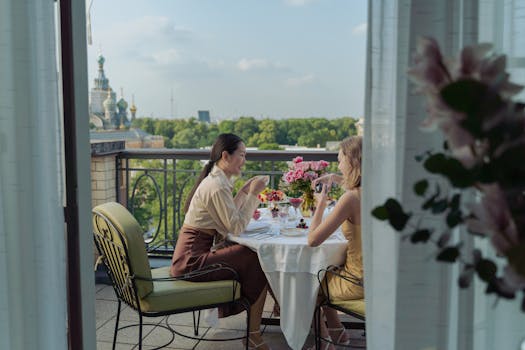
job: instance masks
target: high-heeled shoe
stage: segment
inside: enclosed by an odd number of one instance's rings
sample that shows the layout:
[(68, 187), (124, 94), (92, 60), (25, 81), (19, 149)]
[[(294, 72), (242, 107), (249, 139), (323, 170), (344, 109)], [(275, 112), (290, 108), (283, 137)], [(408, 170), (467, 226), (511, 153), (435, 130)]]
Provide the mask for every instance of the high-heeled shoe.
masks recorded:
[[(260, 348), (261, 346), (266, 345), (267, 345), (264, 340), (259, 343), (254, 343), (256, 342), (252, 340), (250, 336), (248, 339), (248, 349), (251, 350), (256, 350)], [(249, 334), (255, 334), (259, 333), (260, 335), (260, 331), (250, 331)], [(245, 344), (244, 340), (243, 339), (243, 344)], [(270, 349), (272, 348), (268, 347), (269, 350), (272, 350)]]
[(349, 345), (350, 341), (350, 337), (345, 340), (343, 340), (346, 333), (346, 329), (343, 327), (340, 328), (328, 328), (328, 332), (332, 334), (336, 333), (334, 332), (339, 332), (335, 335), (337, 335), (337, 338), (335, 344), (338, 345)]
[[(329, 336), (328, 336), (321, 339), (321, 350), (328, 350), (330, 347), (330, 345), (333, 345), (332, 340), (333, 339)], [(316, 350), (316, 346), (314, 345), (310, 347), (305, 350)], [(324, 342), (324, 347), (323, 345)], [(325, 341), (326, 340), (328, 341)]]

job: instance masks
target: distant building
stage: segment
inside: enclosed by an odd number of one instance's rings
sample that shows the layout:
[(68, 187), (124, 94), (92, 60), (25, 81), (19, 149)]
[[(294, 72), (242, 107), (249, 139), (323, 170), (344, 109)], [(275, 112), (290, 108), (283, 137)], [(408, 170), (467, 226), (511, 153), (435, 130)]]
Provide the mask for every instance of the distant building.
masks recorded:
[(164, 148), (164, 138), (159, 135), (152, 135), (140, 129), (132, 129), (130, 130), (114, 130), (94, 131), (90, 131), (90, 141), (93, 143), (104, 141), (114, 141), (121, 140), (125, 141), (125, 149), (134, 148)]
[(202, 122), (210, 123), (211, 119), (210, 118), (210, 112), (208, 111), (198, 111), (198, 119), (201, 123)]
[[(110, 86), (109, 81), (105, 75), (104, 68), (105, 58), (101, 55), (97, 59), (98, 65), (98, 75), (94, 80), (94, 85), (90, 91), (89, 114), (90, 122), (96, 129), (111, 130), (129, 128), (131, 122), (128, 118), (128, 103), (124, 100), (122, 90), (121, 97), (117, 102), (116, 94)], [(135, 117), (137, 108), (133, 103), (130, 109), (132, 121)]]
[(356, 123), (357, 131), (357, 135), (359, 136), (363, 136), (364, 126), (364, 118), (359, 118), (357, 122)]
[(342, 141), (327, 141), (326, 144), (326, 150), (331, 151), (337, 151), (339, 150), (339, 146), (341, 142)]

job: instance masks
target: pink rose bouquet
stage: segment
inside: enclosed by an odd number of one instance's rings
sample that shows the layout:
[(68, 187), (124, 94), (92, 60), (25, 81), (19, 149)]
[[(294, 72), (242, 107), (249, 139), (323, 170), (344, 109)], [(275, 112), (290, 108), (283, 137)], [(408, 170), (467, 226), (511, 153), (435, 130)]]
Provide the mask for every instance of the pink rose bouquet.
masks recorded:
[(326, 169), (330, 164), (326, 161), (322, 160), (318, 161), (304, 161), (302, 156), (296, 156), (289, 164), (289, 169), (284, 173), (283, 178), (284, 186), (291, 197), (296, 197), (302, 194), (304, 198), (303, 207), (312, 208), (314, 204), (313, 201), (313, 190), (311, 187), (311, 181), (326, 173)]

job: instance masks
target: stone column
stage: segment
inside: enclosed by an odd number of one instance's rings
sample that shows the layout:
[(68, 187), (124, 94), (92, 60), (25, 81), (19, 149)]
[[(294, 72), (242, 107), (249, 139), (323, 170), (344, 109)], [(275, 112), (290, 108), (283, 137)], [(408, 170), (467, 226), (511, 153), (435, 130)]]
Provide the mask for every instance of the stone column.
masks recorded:
[[(100, 204), (112, 201), (117, 201), (117, 187), (116, 180), (117, 176), (116, 161), (117, 156), (125, 147), (125, 141), (105, 141), (101, 142), (91, 142), (91, 172), (92, 208)], [(95, 247), (94, 256), (94, 263), (98, 257), (98, 253)]]

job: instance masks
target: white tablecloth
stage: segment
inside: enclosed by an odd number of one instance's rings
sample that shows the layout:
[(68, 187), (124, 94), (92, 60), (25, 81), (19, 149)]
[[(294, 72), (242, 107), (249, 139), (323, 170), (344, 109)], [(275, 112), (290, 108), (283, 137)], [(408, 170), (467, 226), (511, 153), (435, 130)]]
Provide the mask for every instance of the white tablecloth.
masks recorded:
[(229, 235), (230, 240), (246, 246), (257, 252), (261, 266), (280, 305), (280, 325), (289, 346), (293, 349), (301, 349), (309, 332), (314, 312), (319, 286), (317, 274), (320, 269), (332, 265), (337, 265), (344, 262), (345, 252), (347, 242), (339, 231), (334, 234), (321, 245), (317, 247), (308, 247), (306, 234), (296, 237), (289, 237), (279, 234), (279, 226), (278, 221), (272, 224), (266, 232), (236, 236)]

